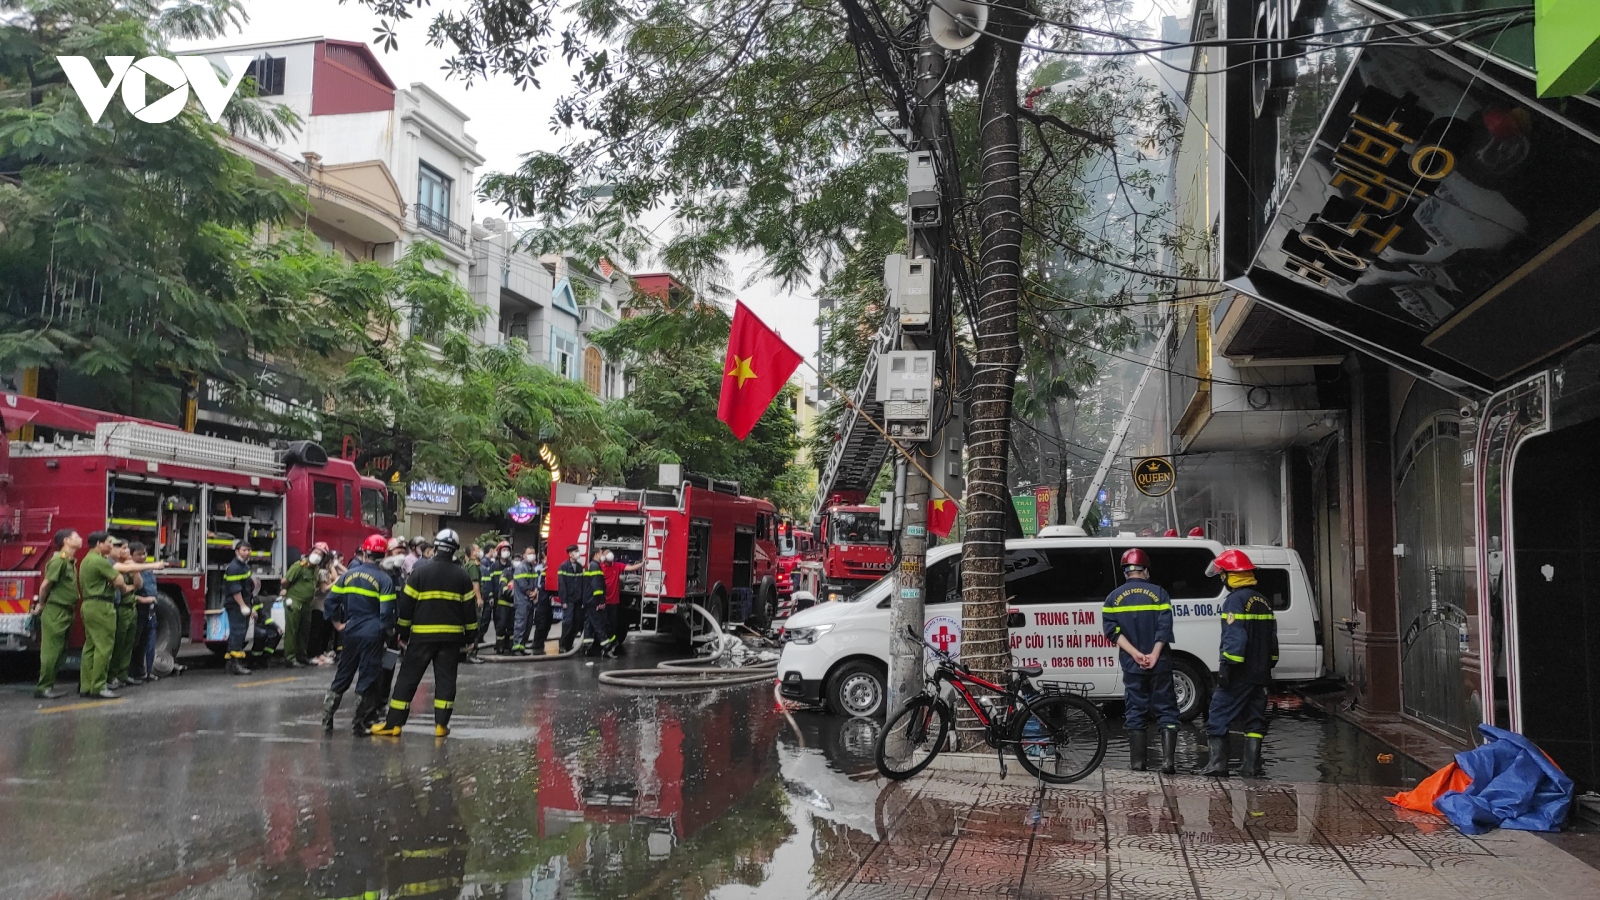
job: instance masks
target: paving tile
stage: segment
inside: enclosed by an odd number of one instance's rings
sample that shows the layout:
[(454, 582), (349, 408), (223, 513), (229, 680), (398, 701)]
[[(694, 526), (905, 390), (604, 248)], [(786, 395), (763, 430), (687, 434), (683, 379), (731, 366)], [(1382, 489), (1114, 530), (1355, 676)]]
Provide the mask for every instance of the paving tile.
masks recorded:
[(1276, 900), (1284, 895), (1284, 888), (1270, 872), (1244, 874), (1233, 872), (1224, 873), (1212, 872), (1203, 873), (1193, 872), (1195, 885), (1202, 900)]
[(1142, 900), (1176, 900), (1180, 898), (1198, 898), (1194, 880), (1188, 869), (1182, 866), (1165, 866), (1143, 865), (1132, 867), (1119, 867), (1114, 861), (1108, 880), (1108, 895), (1112, 898), (1138, 898)]
[(949, 888), (981, 892), (1011, 890), (1019, 886), (1023, 881), (1026, 859), (1019, 857), (967, 857), (949, 859), (934, 884), (935, 888)]
[(855, 882), (845, 886), (843, 890), (835, 896), (834, 900), (924, 900), (930, 891), (927, 886), (914, 886), (902, 884), (876, 884)]

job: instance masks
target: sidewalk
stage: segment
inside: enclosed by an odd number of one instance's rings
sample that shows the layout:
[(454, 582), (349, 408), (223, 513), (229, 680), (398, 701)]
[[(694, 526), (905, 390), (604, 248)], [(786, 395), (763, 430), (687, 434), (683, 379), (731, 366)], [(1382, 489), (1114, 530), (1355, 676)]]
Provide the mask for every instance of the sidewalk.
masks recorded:
[(834, 883), (831, 898), (1103, 898), (1107, 900), (1173, 898), (1398, 898), (1402, 900), (1600, 897), (1600, 873), (1537, 835), (1499, 831), (1476, 839), (1463, 836), (1439, 817), (1398, 812), (1382, 799), (1394, 789), (1359, 785), (1261, 783), (1103, 770), (1072, 786), (1041, 788), (1015, 773), (1006, 782), (987, 774), (942, 770), (887, 789), (881, 799), (880, 840), (855, 849), (860, 866)]

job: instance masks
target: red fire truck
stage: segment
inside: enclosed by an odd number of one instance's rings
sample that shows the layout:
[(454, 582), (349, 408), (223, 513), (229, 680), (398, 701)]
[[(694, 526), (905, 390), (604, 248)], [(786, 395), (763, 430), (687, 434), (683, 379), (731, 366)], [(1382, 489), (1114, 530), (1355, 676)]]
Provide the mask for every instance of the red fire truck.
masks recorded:
[[(777, 613), (777, 513), (770, 501), (740, 495), (738, 484), (689, 474), (675, 489), (643, 490), (558, 483), (552, 486), (548, 541), (551, 563), (563, 561), (565, 547), (576, 544), (585, 559), (599, 549), (611, 549), (619, 562), (644, 562), (643, 568), (624, 577), (622, 584), (623, 621), (643, 634), (671, 633), (686, 641), (711, 637), (710, 627), (688, 607), (696, 603), (723, 623), (767, 624)], [(557, 591), (556, 565), (548, 566), (546, 588)]]
[[(366, 535), (387, 532), (393, 513), (384, 483), (361, 475), (349, 461), (329, 458), (317, 444), (301, 441), (281, 449), (192, 434), (163, 424), (11, 394), (0, 395), (0, 589), (0, 652), (26, 650), (17, 623), (38, 587), (51, 538), (58, 529), (71, 528), (84, 535), (103, 529), (150, 546), (150, 557), (168, 562), (169, 568), (158, 571), (158, 654), (176, 654), (183, 639), (204, 640), (207, 612), (220, 613), (223, 599), (221, 571), (233, 557), (233, 541), (247, 538), (254, 548), (252, 567), (261, 578), (263, 595), (275, 592), (287, 565), (320, 540), (350, 559)], [(6, 434), (27, 427), (36, 435), (30, 440), (8, 440)], [(81, 645), (81, 628), (74, 626), (72, 646)]]
[(841, 504), (827, 506), (817, 525), (818, 538), (822, 551), (822, 593), (818, 600), (826, 601), (847, 599), (885, 575), (893, 568), (895, 551), (888, 533), (883, 530), (877, 506)]

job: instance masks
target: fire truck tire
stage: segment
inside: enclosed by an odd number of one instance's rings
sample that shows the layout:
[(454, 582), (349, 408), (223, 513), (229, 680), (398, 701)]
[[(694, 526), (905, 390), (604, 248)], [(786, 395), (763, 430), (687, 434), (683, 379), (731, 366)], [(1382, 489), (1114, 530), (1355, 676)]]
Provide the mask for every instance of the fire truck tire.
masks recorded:
[(769, 628), (778, 615), (778, 595), (774, 578), (765, 578), (756, 590), (749, 623), (754, 629), (761, 630)]
[(157, 629), (154, 670), (157, 675), (168, 675), (174, 671), (183, 636), (183, 614), (178, 603), (167, 594), (163, 593), (157, 596), (155, 606)]
[(854, 659), (842, 664), (830, 677), (826, 686), (826, 696), (829, 708), (836, 714), (866, 718), (874, 718), (883, 715), (887, 688), (887, 670), (881, 663), (872, 660)]

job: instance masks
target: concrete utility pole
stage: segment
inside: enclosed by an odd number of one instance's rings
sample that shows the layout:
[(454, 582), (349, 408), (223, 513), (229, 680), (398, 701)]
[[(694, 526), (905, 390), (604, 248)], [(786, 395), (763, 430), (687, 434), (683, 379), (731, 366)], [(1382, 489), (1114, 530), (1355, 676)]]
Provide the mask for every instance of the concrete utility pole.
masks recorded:
[[(921, 642), (925, 621), (924, 572), (927, 543), (926, 519), (932, 486), (920, 470), (897, 459), (897, 469), (904, 473), (904, 494), (895, 499), (903, 504), (902, 528), (899, 534), (899, 592), (891, 601), (891, 642), (887, 692), (887, 713), (892, 717), (907, 700), (922, 693), (924, 652)], [(938, 153), (946, 98), (940, 81), (945, 69), (945, 51), (934, 42), (924, 26), (916, 62), (916, 104), (912, 112), (910, 148)], [(936, 336), (949, 327), (950, 304), (947, 291), (938, 287), (950, 284), (949, 274), (936, 268), (930, 281), (932, 321), (925, 335), (915, 336), (902, 333), (900, 350), (935, 349)], [(908, 258), (938, 259), (940, 227), (919, 227), (908, 219)], [(939, 447), (943, 434), (932, 433), (931, 446)], [(950, 390), (950, 372), (945, 373), (945, 391)], [(918, 444), (906, 448), (916, 453), (926, 446)], [(939, 406), (930, 401), (930, 414)]]

